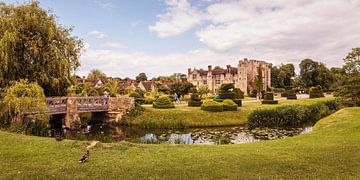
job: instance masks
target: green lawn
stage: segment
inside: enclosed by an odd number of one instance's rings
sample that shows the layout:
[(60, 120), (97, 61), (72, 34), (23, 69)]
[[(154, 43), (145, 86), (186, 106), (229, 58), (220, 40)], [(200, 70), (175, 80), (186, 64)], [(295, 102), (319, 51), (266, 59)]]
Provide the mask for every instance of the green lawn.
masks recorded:
[(171, 109), (155, 109), (151, 107), (146, 107), (145, 112), (141, 115), (135, 118), (131, 121), (133, 125), (145, 128), (169, 128), (194, 127), (217, 126), (222, 126), (241, 125), (246, 123), (248, 115), (254, 110), (260, 108), (271, 108), (283, 105), (298, 104), (308, 104), (329, 100), (334, 98), (328, 97), (326, 98), (307, 99), (291, 100), (280, 100), (278, 105), (262, 105), (260, 101), (256, 102), (244, 102), (242, 107), (238, 107), (238, 111), (234, 112), (209, 112), (201, 110), (200, 107), (179, 106), (175, 108)]
[(58, 142), (50, 138), (27, 136), (0, 131), (0, 179), (32, 179), (37, 178), (46, 179), (53, 178), (62, 179), (66, 178), (101, 179), (115, 178), (120, 179), (360, 179), (360, 107), (356, 108), (345, 108), (319, 121), (316, 125), (312, 133), (285, 139), (237, 145), (143, 145), (123, 143), (111, 144), (100, 144), (91, 151), (91, 159), (84, 164), (78, 164), (78, 160), (82, 155), (88, 142), (82, 142), (67, 140)]

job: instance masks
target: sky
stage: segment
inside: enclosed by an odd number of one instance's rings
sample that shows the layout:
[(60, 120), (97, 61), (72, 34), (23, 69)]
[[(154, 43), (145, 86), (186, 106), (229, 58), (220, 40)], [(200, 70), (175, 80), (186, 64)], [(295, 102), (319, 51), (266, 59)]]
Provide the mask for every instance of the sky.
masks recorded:
[[(292, 63), (297, 67), (301, 60), (308, 58), (323, 62), (329, 67), (341, 66), (344, 58), (351, 49), (360, 46), (360, 0), (234, 0), (75, 0), (39, 0), (41, 7), (56, 15), (58, 23), (62, 26), (73, 28), (72, 36), (76, 36), (84, 41), (85, 47), (80, 59), (81, 65), (76, 74), (86, 76), (91, 69), (99, 69), (109, 76), (133, 78), (141, 72), (145, 72), (148, 77), (152, 77), (177, 73), (187, 73), (188, 68), (202, 68), (206, 69), (208, 65), (236, 66), (243, 58), (263, 60), (276, 65)], [(5, 0), (6, 3), (22, 4), (30, 1), (14, 0)]]

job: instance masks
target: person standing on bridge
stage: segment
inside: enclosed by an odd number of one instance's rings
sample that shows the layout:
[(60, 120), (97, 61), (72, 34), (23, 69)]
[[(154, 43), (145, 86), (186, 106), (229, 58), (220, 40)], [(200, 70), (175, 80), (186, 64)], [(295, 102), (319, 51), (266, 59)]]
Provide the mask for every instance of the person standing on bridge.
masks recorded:
[(108, 104), (109, 94), (106, 90), (105, 90), (103, 94), (104, 100), (105, 100), (104, 103), (107, 104)]

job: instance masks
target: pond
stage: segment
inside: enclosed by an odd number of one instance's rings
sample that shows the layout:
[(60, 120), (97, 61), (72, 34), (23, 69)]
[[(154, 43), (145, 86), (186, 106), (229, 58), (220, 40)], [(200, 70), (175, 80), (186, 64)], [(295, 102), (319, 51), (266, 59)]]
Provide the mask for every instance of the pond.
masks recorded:
[(299, 128), (281, 129), (262, 128), (250, 129), (244, 126), (223, 127), (199, 128), (177, 129), (143, 129), (135, 127), (114, 126), (107, 124), (98, 124), (94, 125), (89, 125), (87, 128), (77, 131), (66, 132), (66, 138), (81, 140), (99, 140), (103, 142), (116, 142), (124, 140), (135, 143), (152, 144), (237, 144), (248, 143), (265, 140), (271, 140), (295, 136), (304, 133), (308, 133), (312, 131), (312, 127)]

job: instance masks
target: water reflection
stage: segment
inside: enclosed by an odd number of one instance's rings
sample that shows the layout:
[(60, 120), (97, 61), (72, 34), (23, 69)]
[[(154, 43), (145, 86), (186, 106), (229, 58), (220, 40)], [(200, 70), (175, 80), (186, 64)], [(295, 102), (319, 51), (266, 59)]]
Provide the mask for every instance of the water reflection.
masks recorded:
[(161, 143), (168, 144), (236, 144), (249, 143), (264, 140), (269, 140), (289, 137), (305, 133), (308, 133), (312, 131), (312, 127), (301, 128), (281, 129), (260, 128), (252, 129), (251, 130), (243, 126), (215, 128), (192, 128), (180, 130), (145, 129), (133, 127), (122, 127), (103, 124), (89, 126), (81, 131), (68, 133), (67, 138), (85, 140), (92, 140), (94, 139), (107, 142), (112, 141), (120, 141), (124, 140), (136, 143), (153, 144), (159, 144)]

